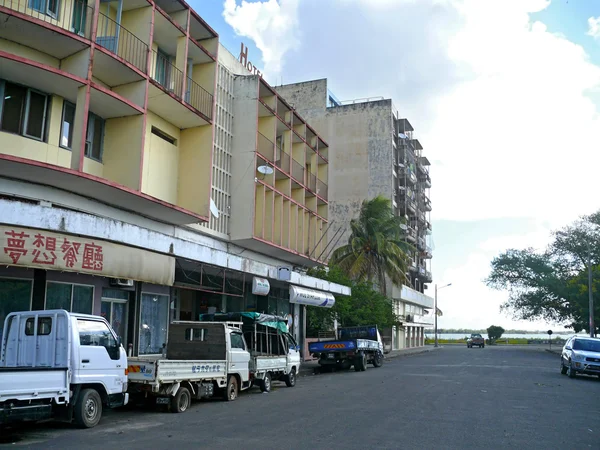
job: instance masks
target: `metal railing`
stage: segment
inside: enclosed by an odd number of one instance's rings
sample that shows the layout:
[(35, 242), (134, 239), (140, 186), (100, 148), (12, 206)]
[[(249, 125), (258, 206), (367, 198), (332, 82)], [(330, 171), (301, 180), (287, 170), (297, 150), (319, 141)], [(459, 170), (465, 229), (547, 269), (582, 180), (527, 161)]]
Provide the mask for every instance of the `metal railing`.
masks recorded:
[(97, 34), (96, 37), (96, 43), (120, 57), (134, 66), (144, 73), (147, 73), (147, 67), (148, 45), (132, 33), (112, 19), (102, 13), (99, 13)]
[(81, 0), (73, 0), (73, 2), (61, 1), (27, 0), (0, 0), (0, 6), (37, 19), (69, 31), (78, 35), (89, 39), (91, 36), (91, 25), (93, 18), (93, 7)]
[(155, 51), (153, 51), (153, 66), (152, 79), (158, 83), (167, 91), (172, 93), (181, 100), (183, 83), (183, 72), (173, 65), (169, 59)]
[(294, 178), (301, 183), (304, 183), (304, 172), (305, 170), (302, 164), (301, 164), (294, 159), (292, 157), (291, 162), (291, 174), (293, 178)]
[(328, 188), (327, 184), (320, 180), (317, 180), (317, 194), (322, 198), (325, 200), (328, 200)]
[(274, 162), (274, 154), (275, 144), (265, 136), (259, 132), (258, 135), (258, 146), (257, 150), (259, 154), (266, 158), (269, 161)]
[(187, 89), (185, 101), (197, 110), (212, 120), (213, 106), (213, 95), (207, 91), (197, 83), (188, 77), (186, 91)]
[(317, 187), (317, 178), (315, 174), (309, 172), (307, 175), (306, 180), (306, 187), (311, 191), (316, 193)]
[(276, 147), (276, 153), (278, 153), (278, 158), (276, 158), (275, 165), (285, 172), (290, 174), (290, 168), (291, 156), (287, 153), (278, 147)]

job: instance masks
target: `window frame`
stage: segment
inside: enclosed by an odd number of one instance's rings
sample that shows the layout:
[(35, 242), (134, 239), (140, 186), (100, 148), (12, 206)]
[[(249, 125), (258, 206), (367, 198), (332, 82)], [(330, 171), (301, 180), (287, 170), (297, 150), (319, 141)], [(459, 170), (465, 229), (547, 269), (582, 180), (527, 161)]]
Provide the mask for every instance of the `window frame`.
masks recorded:
[(58, 20), (58, 16), (60, 8), (60, 4), (61, 0), (56, 0), (56, 12), (50, 11), (50, 4), (52, 0), (39, 0), (40, 5), (39, 9), (33, 6), (36, 0), (28, 0), (27, 7), (35, 11), (49, 16), (57, 20)]
[[(61, 119), (61, 124), (59, 136), (59, 147), (67, 150), (72, 151), (73, 131), (74, 130), (70, 129), (71, 135), (71, 141), (70, 146), (66, 146), (62, 145), (63, 131), (64, 128), (66, 108), (69, 106), (73, 107), (74, 112), (73, 119), (75, 119), (75, 111), (76, 105), (71, 102), (67, 100), (63, 100), (63, 103)], [(67, 135), (67, 144), (69, 139)], [(73, 127), (74, 129), (74, 122)]]
[(151, 291), (144, 291), (143, 289), (140, 295), (139, 311), (137, 315), (137, 319), (138, 323), (136, 328), (137, 349), (138, 355), (145, 356), (160, 355), (162, 352), (156, 353), (141, 353), (141, 332), (140, 328), (142, 323), (142, 304), (144, 295), (154, 296), (161, 297), (167, 297), (168, 301), (167, 302), (168, 307), (167, 314), (166, 332), (165, 339), (165, 343), (168, 343), (169, 335), (169, 326), (172, 322), (172, 318), (171, 313), (172, 309), (171, 305), (174, 299), (170, 292), (165, 294), (166, 293), (159, 293)]
[(47, 306), (47, 299), (48, 283), (72, 285), (71, 286), (70, 303), (68, 312), (72, 312), (73, 308), (74, 288), (75, 286), (92, 287), (92, 298), (91, 311), (87, 313), (78, 312), (78, 314), (87, 314), (92, 315), (94, 310), (95, 289), (94, 285), (85, 284), (81, 283), (74, 283), (61, 281), (47, 280), (45, 285), (44, 300), (44, 309), (48, 309)]
[[(88, 112), (86, 136), (84, 152), (84, 156), (97, 162), (102, 163), (105, 130), (106, 124), (106, 120), (90, 111)], [(101, 120), (101, 127), (100, 146), (98, 158), (93, 155), (93, 146), (95, 135), (95, 128), (94, 126), (97, 119)], [(90, 134), (90, 129), (91, 131), (91, 137)]]
[[(2, 79), (0, 79), (0, 127), (1, 127), (4, 109), (4, 93), (6, 88), (6, 84), (8, 83), (25, 88), (26, 93), (23, 107), (21, 109), (21, 120), (19, 132), (15, 133), (9, 131), (1, 130), (1, 132), (14, 134), (41, 142), (47, 142), (47, 136), (51, 95), (31, 87)], [(44, 96), (45, 100), (44, 107), (44, 111), (42, 123), (42, 133), (40, 138), (27, 134), (27, 127), (29, 120), (29, 116), (31, 92)]]
[[(34, 280), (30, 278), (17, 277), (5, 276), (0, 276), (0, 282), (5, 280), (10, 281), (22, 281), (29, 282), (30, 286), (29, 306), (28, 309), (30, 311), (32, 310), (33, 302), (33, 294), (34, 288), (33, 284)], [(0, 323), (0, 330), (4, 330), (4, 318)], [(11, 314), (7, 313), (6, 315)], [(0, 335), (1, 338), (1, 332)]]

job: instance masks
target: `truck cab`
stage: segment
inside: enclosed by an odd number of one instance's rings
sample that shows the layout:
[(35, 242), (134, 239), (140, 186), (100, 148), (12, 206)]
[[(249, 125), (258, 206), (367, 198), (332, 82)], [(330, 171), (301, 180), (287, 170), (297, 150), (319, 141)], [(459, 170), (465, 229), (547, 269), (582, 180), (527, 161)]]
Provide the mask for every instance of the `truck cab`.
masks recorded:
[(97, 425), (101, 417), (103, 407), (117, 407), (127, 404), (127, 360), (126, 353), (119, 339), (106, 320), (98, 316), (70, 313), (64, 310), (13, 312), (6, 317), (1, 344), (0, 365), (0, 423), (22, 420), (36, 420), (56, 418), (68, 421), (74, 420), (80, 427), (89, 428)]

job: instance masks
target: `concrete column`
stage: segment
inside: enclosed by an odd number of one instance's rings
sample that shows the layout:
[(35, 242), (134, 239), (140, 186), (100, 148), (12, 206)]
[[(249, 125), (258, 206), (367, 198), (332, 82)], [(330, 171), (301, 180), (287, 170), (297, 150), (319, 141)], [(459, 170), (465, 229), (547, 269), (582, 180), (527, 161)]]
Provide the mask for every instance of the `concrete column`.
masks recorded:
[(73, 128), (73, 135), (71, 157), (71, 169), (78, 170), (83, 170), (83, 157), (85, 150), (85, 144), (87, 132), (87, 120), (89, 105), (89, 100), (88, 96), (89, 88), (87, 84), (78, 89)]

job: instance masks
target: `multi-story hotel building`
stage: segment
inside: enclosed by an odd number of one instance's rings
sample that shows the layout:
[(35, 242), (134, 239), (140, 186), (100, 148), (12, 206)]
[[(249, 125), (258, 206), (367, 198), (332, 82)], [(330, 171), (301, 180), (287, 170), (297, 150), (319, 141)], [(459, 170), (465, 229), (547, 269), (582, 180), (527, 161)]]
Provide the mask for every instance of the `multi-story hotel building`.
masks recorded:
[(402, 326), (387, 330), (386, 340), (390, 340), (393, 349), (424, 345), (424, 329), (433, 323), (433, 299), (425, 294), (425, 290), (432, 279), (430, 264), (432, 254), (429, 239), (431, 233), (429, 189), (431, 185), (428, 160), (423, 154), (421, 143), (413, 136), (413, 129), (409, 121), (399, 115), (391, 100), (382, 98), (353, 100), (348, 102), (340, 102), (327, 88), (327, 80), (323, 79), (275, 87), (277, 92), (286, 97), (295, 110), (304, 116), (329, 143), (329, 165), (330, 171), (328, 188), (330, 228), (328, 232), (329, 254), (336, 248), (346, 243), (350, 233), (350, 221), (358, 216), (363, 200), (382, 195), (390, 200), (396, 214), (405, 219), (405, 238), (416, 250), (412, 252), (408, 276), (409, 282), (403, 287), (388, 285), (387, 293), (393, 298), (395, 311), (403, 320)]
[(295, 268), (318, 264), (326, 237), (323, 230), (327, 220), (327, 145), (297, 113), (261, 79), (234, 65), (235, 59), (220, 47), (216, 32), (184, 2), (161, 0), (80, 1), (0, 0), (0, 311), (0, 329), (7, 313), (18, 310), (62, 308), (72, 311), (105, 315), (134, 354), (159, 354), (168, 337), (168, 322), (175, 319), (198, 320), (198, 314), (215, 311), (254, 310), (286, 315), (297, 338), (303, 339), (303, 306), (317, 299), (331, 307), (335, 294), (348, 294), (350, 289), (310, 277)]

